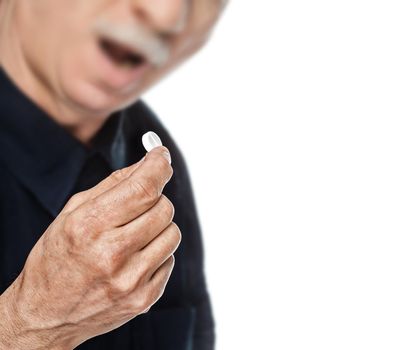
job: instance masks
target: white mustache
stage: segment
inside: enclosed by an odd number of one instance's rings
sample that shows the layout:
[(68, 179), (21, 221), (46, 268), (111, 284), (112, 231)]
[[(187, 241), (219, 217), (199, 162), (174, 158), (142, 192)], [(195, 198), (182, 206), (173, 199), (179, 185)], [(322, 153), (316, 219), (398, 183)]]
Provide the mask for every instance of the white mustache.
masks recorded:
[(168, 61), (170, 54), (170, 47), (165, 41), (141, 25), (129, 25), (113, 23), (104, 19), (100, 19), (94, 24), (93, 28), (97, 34), (106, 38), (127, 46), (131, 49), (142, 55), (153, 65), (157, 67), (163, 66)]

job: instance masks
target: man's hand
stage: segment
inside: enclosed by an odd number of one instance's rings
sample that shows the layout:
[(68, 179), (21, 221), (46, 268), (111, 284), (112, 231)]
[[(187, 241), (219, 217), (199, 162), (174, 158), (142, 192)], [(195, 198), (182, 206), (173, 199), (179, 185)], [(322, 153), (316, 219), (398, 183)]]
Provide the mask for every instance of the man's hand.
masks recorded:
[(174, 265), (174, 253), (181, 240), (180, 230), (173, 221), (174, 209), (172, 204), (162, 193), (163, 188), (172, 176), (173, 171), (165, 154), (166, 147), (156, 147), (139, 162), (129, 167), (117, 171), (91, 189), (75, 194), (68, 202), (54, 222), (50, 225), (31, 251), (21, 274), (0, 298), (0, 339), (0, 344), (10, 349), (72, 349), (88, 339), (115, 329), (141, 313), (145, 312), (161, 297)]

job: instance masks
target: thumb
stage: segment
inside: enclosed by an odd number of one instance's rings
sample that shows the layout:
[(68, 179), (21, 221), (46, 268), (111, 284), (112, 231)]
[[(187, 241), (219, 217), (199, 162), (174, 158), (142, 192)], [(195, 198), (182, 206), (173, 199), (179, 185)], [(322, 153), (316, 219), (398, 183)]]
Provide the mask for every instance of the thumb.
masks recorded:
[[(75, 195), (71, 197), (62, 210), (62, 212), (72, 211), (85, 202), (96, 197), (110, 189), (130, 176), (135, 170), (139, 168), (145, 159), (146, 155), (139, 161), (129, 166), (117, 170), (111, 173), (110, 175), (93, 187), (87, 190), (76, 193)], [(158, 135), (151, 131), (144, 134), (142, 138), (142, 142), (148, 153), (154, 149), (159, 147), (159, 150), (155, 150), (155, 152), (160, 151), (168, 160), (171, 164), (171, 160), (169, 151), (166, 147), (162, 146), (162, 143)]]

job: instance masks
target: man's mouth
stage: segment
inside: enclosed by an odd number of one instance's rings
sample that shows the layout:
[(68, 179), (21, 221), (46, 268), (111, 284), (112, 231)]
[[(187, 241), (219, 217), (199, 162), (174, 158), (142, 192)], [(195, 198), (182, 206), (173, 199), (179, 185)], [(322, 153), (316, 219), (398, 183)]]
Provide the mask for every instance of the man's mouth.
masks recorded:
[(108, 38), (101, 37), (99, 40), (99, 45), (101, 49), (110, 60), (117, 65), (122, 68), (133, 69), (146, 63), (145, 57), (131, 48), (123, 44)]

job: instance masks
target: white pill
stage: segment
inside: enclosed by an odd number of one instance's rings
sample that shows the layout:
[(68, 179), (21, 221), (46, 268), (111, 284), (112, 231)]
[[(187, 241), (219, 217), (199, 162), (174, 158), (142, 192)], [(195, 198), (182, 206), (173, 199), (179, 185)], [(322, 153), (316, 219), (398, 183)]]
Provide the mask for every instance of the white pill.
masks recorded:
[(161, 139), (159, 137), (155, 132), (151, 131), (149, 131), (142, 136), (142, 141), (143, 145), (147, 152), (149, 152), (154, 148), (162, 145)]

